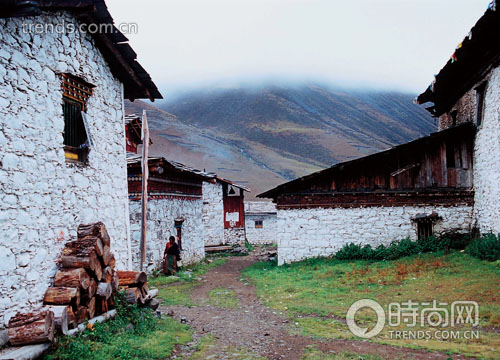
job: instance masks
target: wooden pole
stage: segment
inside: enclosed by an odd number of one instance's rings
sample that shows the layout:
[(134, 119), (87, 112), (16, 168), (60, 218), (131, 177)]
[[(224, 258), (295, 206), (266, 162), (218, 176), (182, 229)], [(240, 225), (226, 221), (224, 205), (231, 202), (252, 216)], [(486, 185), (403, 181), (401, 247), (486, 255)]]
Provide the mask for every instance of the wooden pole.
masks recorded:
[(147, 111), (143, 110), (142, 121), (142, 139), (143, 143), (142, 152), (142, 193), (141, 197), (142, 205), (142, 221), (140, 247), (140, 270), (143, 271), (143, 265), (145, 261), (146, 257), (146, 245), (147, 223), (147, 209), (148, 191), (147, 187), (148, 181), (148, 161), (149, 139), (149, 132), (147, 120), (146, 112)]

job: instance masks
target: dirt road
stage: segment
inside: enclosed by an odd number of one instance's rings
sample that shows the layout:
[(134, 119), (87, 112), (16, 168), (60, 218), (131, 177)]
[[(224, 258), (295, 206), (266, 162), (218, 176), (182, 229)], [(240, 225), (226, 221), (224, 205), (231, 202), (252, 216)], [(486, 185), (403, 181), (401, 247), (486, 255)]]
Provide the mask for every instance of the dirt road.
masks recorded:
[[(193, 302), (199, 305), (194, 307), (177, 306), (161, 307), (160, 310), (165, 313), (172, 312), (175, 319), (185, 318), (194, 332), (194, 342), (198, 341), (205, 336), (211, 335), (216, 342), (216, 346), (212, 346), (209, 353), (204, 357), (214, 359), (225, 359), (240, 358), (235, 353), (233, 357), (231, 353), (235, 349), (243, 350), (256, 358), (261, 357), (272, 359), (285, 359), (289, 360), (302, 359), (307, 346), (313, 346), (326, 353), (335, 353), (350, 352), (362, 354), (374, 354), (387, 359), (450, 359), (449, 355), (438, 353), (432, 353), (372, 343), (366, 341), (344, 340), (329, 340), (321, 341), (304, 336), (291, 334), (292, 326), (289, 319), (262, 305), (257, 297), (253, 286), (243, 281), (241, 277), (241, 271), (258, 260), (257, 255), (250, 255), (246, 257), (232, 257), (223, 265), (213, 269), (203, 276), (202, 284), (194, 289), (192, 296)], [(218, 288), (232, 289), (238, 300), (238, 308), (222, 308), (209, 304), (209, 291)], [(193, 351), (193, 344), (177, 349), (173, 356), (179, 358), (189, 358)], [(452, 358), (463, 359), (464, 357), (457, 356)]]

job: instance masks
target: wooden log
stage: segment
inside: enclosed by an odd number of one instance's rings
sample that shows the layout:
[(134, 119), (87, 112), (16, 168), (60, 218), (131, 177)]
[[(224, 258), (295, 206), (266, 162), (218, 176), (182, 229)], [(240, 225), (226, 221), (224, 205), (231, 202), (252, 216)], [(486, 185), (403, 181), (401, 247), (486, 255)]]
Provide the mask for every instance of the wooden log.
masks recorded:
[(41, 344), (25, 345), (25, 346), (6, 349), (0, 354), (0, 360), (4, 360), (21, 359), (25, 360), (38, 359), (45, 353), (50, 349), (51, 345), (50, 343), (45, 343)]
[(104, 245), (102, 241), (99, 237), (90, 235), (85, 237), (84, 237), (77, 240), (73, 242), (72, 246), (75, 247), (77, 246), (83, 248), (93, 249), (95, 250), (98, 257), (102, 257), (104, 252)]
[(95, 265), (94, 272), (95, 278), (96, 276), (97, 281), (101, 281), (102, 280), (103, 272), (101, 262), (102, 261), (98, 260)]
[(110, 238), (105, 225), (101, 222), (90, 224), (83, 224), (79, 225), (77, 230), (78, 238), (82, 238), (90, 235), (99, 237), (102, 241), (104, 245), (110, 246)]
[(88, 290), (88, 294), (90, 298), (94, 297), (94, 294), (95, 296), (97, 290), (98, 284), (95, 279), (91, 279), (90, 282)]
[(80, 303), (80, 292), (79, 288), (61, 287), (51, 287), (53, 288), (48, 288), (45, 294), (44, 299), (44, 303), (51, 305), (67, 305), (71, 304), (77, 307)]
[(146, 306), (152, 309), (153, 310), (157, 310), (160, 304), (160, 301), (158, 299), (154, 298), (153, 298), (146, 302)]
[(87, 254), (73, 255), (78, 252), (73, 252), (67, 251), (66, 254), (63, 252), (61, 259), (61, 266), (64, 268), (82, 268), (94, 271), (96, 264), (98, 261), (97, 256), (94, 250)]
[(117, 273), (119, 278), (119, 282), (121, 286), (139, 286), (147, 282), (147, 277), (146, 273), (142, 272), (132, 271), (117, 271)]
[(100, 282), (98, 285), (97, 292), (96, 292), (98, 296), (105, 298), (105, 300), (109, 299), (109, 298), (112, 294), (112, 287), (110, 283)]
[(104, 265), (107, 266), (109, 266), (113, 258), (114, 261), (114, 256), (111, 251), (109, 246), (104, 246), (103, 253), (103, 257), (102, 255)]
[(89, 302), (87, 306), (88, 312), (88, 314), (89, 318), (93, 318), (95, 316), (96, 308), (96, 298), (94, 297), (92, 297)]
[(140, 287), (141, 291), (141, 295), (145, 298), (148, 296), (149, 290), (149, 286), (148, 288), (147, 283), (146, 283), (141, 286), (143, 287)]
[(77, 268), (73, 269), (62, 269), (57, 272), (55, 276), (54, 283), (54, 287), (79, 287), (85, 290), (89, 288), (90, 282), (90, 278), (84, 268)]
[(115, 257), (113, 253), (111, 253), (108, 265), (110, 267), (114, 270), (115, 269), (116, 261)]
[(112, 296), (108, 299), (107, 304), (108, 310), (111, 309), (115, 308), (115, 300), (114, 296)]
[(157, 297), (158, 293), (158, 289), (154, 288), (156, 289), (151, 289), (148, 294), (148, 295), (150, 298), (154, 298)]
[(139, 288), (135, 287), (133, 288), (127, 288), (125, 291), (125, 295), (127, 303), (132, 304), (137, 304), (141, 296), (141, 292)]
[[(113, 309), (114, 310), (109, 310), (108, 312), (103, 314), (99, 316), (97, 316), (89, 320), (88, 323), (92, 324), (99, 323), (103, 322), (116, 316), (117, 312), (117, 311)], [(87, 327), (83, 324), (79, 324), (77, 328), (70, 330), (68, 334), (69, 336), (73, 336), (79, 333), (84, 331)]]
[(45, 307), (49, 310), (53, 312), (54, 316), (55, 329), (59, 331), (63, 334), (66, 335), (68, 332), (69, 327), (68, 316), (68, 306), (63, 306), (65, 305), (60, 306), (52, 305)]
[(118, 291), (119, 285), (119, 278), (117, 272), (113, 270), (113, 276), (111, 284), (112, 284), (112, 288), (113, 292), (114, 292)]
[[(8, 335), (10, 344), (14, 346), (30, 344), (35, 344), (48, 342), (52, 342), (54, 338), (54, 315), (52, 311), (48, 310), (44, 310), (44, 311), (16, 316), (12, 322), (9, 321)], [(13, 326), (17, 324), (19, 326)]]
[(110, 283), (111, 285), (113, 278), (113, 271), (108, 265), (103, 271), (103, 278), (102, 280), (107, 283)]
[(70, 328), (74, 328), (78, 325), (76, 317), (71, 306), (67, 306), (67, 311), (68, 327)]
[(88, 309), (85, 307), (79, 307), (75, 314), (76, 320), (77, 323), (79, 324), (83, 322), (89, 318), (88, 313)]

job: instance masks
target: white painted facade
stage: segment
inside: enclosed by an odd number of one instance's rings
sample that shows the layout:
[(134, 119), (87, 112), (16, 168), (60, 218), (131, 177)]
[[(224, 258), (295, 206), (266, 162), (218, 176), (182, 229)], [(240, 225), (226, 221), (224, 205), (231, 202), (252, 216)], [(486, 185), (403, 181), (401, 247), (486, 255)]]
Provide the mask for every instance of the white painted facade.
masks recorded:
[(388, 245), (393, 241), (407, 238), (416, 239), (417, 234), (416, 225), (412, 220), (417, 214), (429, 214), (436, 212), (443, 219), (435, 222), (434, 229), (436, 233), (449, 230), (470, 231), (473, 210), (471, 206), (464, 206), (444, 207), (440, 206), (430, 207), (403, 206), (399, 207), (370, 207), (348, 208), (323, 208), (278, 210), (277, 223), (278, 264), (280, 265), (308, 258), (332, 255), (347, 243), (368, 244), (375, 246), (382, 244)]
[[(111, 73), (106, 62), (90, 36), (74, 32), (66, 35), (49, 33), (43, 35), (24, 33), (22, 24), (35, 22), (50, 24), (75, 23), (76, 19), (68, 13), (46, 14), (37, 17), (0, 19), (0, 271), (0, 328), (18, 311), (28, 311), (41, 305), (43, 295), (56, 271), (56, 262), (65, 243), (75, 239), (78, 224), (102, 221), (106, 225), (112, 241), (111, 245), (119, 270), (127, 267), (129, 249), (127, 236), (128, 222), (127, 178), (125, 156), (122, 85)], [(66, 164), (63, 146), (64, 119), (62, 109), (62, 93), (59, 73), (71, 73), (96, 86), (87, 103), (89, 128), (95, 147), (90, 151), (88, 165)]]
[(245, 220), (246, 238), (249, 243), (254, 245), (271, 244), (276, 243), (277, 219), (277, 212), (275, 204), (271, 202), (257, 201), (245, 201)]
[(447, 114), (443, 114), (440, 118), (440, 130), (450, 126), (451, 113), (457, 110), (457, 123), (468, 122), (476, 122), (477, 98), (475, 88), (486, 80), (486, 86), (483, 107), (483, 115), (481, 123), (478, 127), (475, 140), (473, 172), (474, 176), (475, 203), (474, 208), (474, 224), (481, 233), (493, 232), (500, 233), (500, 66), (492, 70), (479, 82), (472, 87), (450, 110)]
[(218, 182), (214, 183), (204, 181), (202, 186), (203, 198), (203, 224), (205, 232), (204, 236), (205, 242), (205, 246), (220, 245), (224, 243), (224, 220), (223, 197), (223, 189), (222, 184)]
[[(162, 269), (163, 256), (166, 244), (170, 236), (177, 236), (177, 231), (174, 226), (175, 220), (180, 218), (184, 219), (182, 226), (182, 249), (180, 266), (189, 264), (200, 261), (205, 257), (204, 244), (204, 229), (202, 219), (202, 213), (203, 203), (201, 199), (195, 200), (173, 199), (148, 199), (146, 250), (146, 261), (144, 264), (144, 270), (150, 272), (154, 269)], [(140, 266), (141, 211), (141, 201), (131, 200), (129, 205), (130, 209), (131, 236), (133, 268), (138, 270)]]

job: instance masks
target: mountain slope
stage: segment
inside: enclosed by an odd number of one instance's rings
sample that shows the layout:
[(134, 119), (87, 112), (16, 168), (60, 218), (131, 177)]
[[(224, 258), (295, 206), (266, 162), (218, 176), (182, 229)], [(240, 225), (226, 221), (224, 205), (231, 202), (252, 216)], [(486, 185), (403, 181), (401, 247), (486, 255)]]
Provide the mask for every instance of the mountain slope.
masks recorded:
[(201, 168), (217, 172), (224, 176), (251, 186), (254, 195), (277, 184), (329, 166), (335, 163), (366, 155), (426, 135), (435, 130), (434, 122), (424, 109), (412, 103), (412, 96), (407, 94), (383, 92), (360, 92), (336, 90), (314, 85), (295, 87), (269, 87), (261, 89), (234, 89), (192, 93), (172, 101), (161, 104), (162, 110), (154, 109), (145, 103), (137, 102), (127, 105), (129, 113), (143, 104), (147, 107), (154, 143), (152, 152)]

